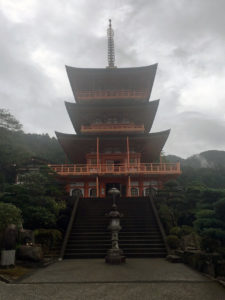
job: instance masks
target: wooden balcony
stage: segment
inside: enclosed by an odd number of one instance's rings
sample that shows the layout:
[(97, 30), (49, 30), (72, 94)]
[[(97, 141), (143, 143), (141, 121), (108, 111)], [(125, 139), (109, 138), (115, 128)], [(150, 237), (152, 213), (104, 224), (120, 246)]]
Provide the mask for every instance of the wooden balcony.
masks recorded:
[(100, 133), (109, 132), (117, 132), (115, 133), (122, 132), (144, 132), (144, 128), (145, 129), (143, 124), (139, 125), (131, 124), (94, 124), (90, 125), (82, 125), (81, 128), (81, 132), (84, 133), (91, 133), (102, 132)]
[(91, 91), (76, 91), (75, 98), (79, 100), (83, 100), (102, 99), (142, 99), (148, 97), (148, 91), (146, 90), (95, 90)]
[(98, 165), (100, 166), (95, 165), (81, 164), (74, 165), (70, 164), (66, 165), (49, 165), (50, 168), (58, 174), (64, 176), (73, 176), (80, 175), (78, 176), (93, 175), (128, 175), (155, 174), (155, 175), (159, 174), (164, 175), (171, 174), (178, 175), (181, 173), (180, 168), (180, 163), (143, 163), (139, 164), (130, 164), (129, 166), (125, 164), (121, 165)]

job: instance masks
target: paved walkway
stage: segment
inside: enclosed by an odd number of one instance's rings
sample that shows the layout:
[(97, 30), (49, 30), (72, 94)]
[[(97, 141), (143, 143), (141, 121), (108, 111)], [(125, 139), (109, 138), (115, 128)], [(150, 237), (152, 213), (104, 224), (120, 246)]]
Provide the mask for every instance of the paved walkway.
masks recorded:
[(176, 300), (197, 300), (201, 299), (208, 300), (225, 300), (225, 289), (216, 282), (211, 280), (182, 264), (172, 264), (162, 259), (128, 259), (126, 264), (122, 265), (106, 265), (103, 260), (97, 259), (93, 260), (67, 260), (53, 264), (47, 268), (39, 270), (17, 284), (8, 284), (0, 283), (0, 300), (20, 300), (53, 299), (68, 300), (66, 299), (93, 300), (107, 299), (134, 300), (140, 299), (159, 300), (163, 299)]

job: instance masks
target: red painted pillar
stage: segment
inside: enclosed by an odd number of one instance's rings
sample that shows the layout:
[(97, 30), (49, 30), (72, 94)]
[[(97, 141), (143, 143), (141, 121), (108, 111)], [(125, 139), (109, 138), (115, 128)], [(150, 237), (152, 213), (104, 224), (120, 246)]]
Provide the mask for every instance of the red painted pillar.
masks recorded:
[(99, 179), (97, 175), (96, 178), (96, 196), (99, 197)]
[(144, 188), (143, 187), (143, 180), (139, 181), (139, 196), (144, 196), (143, 193)]
[(128, 180), (127, 191), (127, 197), (130, 197), (131, 195), (131, 185), (130, 176), (128, 176)]
[(97, 144), (96, 146), (97, 150), (96, 148), (97, 152), (96, 150), (97, 160), (96, 158), (97, 162), (97, 169), (99, 166), (99, 137), (97, 137), (97, 142), (96, 140)]
[(89, 192), (88, 188), (89, 188), (88, 182), (84, 182), (84, 197), (89, 197)]
[(69, 194), (70, 192), (70, 184), (66, 184), (66, 188), (65, 188), (67, 193)]
[(129, 169), (130, 161), (130, 155), (129, 142), (129, 138), (127, 135), (127, 165)]
[(100, 185), (100, 197), (102, 198), (106, 197), (106, 187), (104, 182), (101, 182)]

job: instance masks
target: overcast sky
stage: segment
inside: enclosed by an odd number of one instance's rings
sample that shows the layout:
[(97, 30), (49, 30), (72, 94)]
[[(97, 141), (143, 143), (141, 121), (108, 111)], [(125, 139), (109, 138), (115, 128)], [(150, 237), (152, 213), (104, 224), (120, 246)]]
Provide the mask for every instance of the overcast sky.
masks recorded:
[(152, 94), (150, 100), (161, 99), (152, 132), (164, 130), (171, 128), (171, 133), (164, 150), (168, 154), (174, 154), (184, 157), (210, 149), (225, 150), (225, 0), (118, 0), (114, 1), (100, 0), (0, 0), (0, 107), (9, 109), (23, 125), (25, 132), (48, 133), (52, 136), (55, 130), (68, 133), (74, 132), (64, 105), (64, 101), (74, 102), (72, 93), (65, 70), (65, 65), (80, 67), (105, 67), (107, 63), (107, 46), (106, 31), (108, 24), (108, 19), (112, 17), (112, 23), (115, 33), (116, 63), (117, 67), (135, 67), (159, 63)]

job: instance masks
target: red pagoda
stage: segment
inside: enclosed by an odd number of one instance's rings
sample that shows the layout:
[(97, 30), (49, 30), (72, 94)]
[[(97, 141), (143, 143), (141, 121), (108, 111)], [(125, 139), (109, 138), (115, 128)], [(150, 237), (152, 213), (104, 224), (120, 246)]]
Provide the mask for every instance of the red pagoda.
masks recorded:
[(157, 64), (142, 67), (128, 68), (117, 68), (115, 64), (113, 30), (110, 21), (108, 31), (108, 66), (104, 68), (84, 68), (66, 67), (68, 76), (75, 99), (75, 103), (66, 102), (66, 107), (76, 134), (67, 134), (56, 132), (57, 137), (71, 164), (63, 165), (51, 165), (52, 168), (66, 184), (67, 190), (71, 195), (78, 194), (84, 197), (106, 197), (108, 190), (113, 186), (119, 189), (122, 197), (147, 196), (151, 187), (161, 188), (164, 182), (177, 177), (180, 173), (180, 163), (163, 163), (161, 159), (161, 152), (171, 130), (150, 133), (160, 100), (149, 101), (157, 68)]

